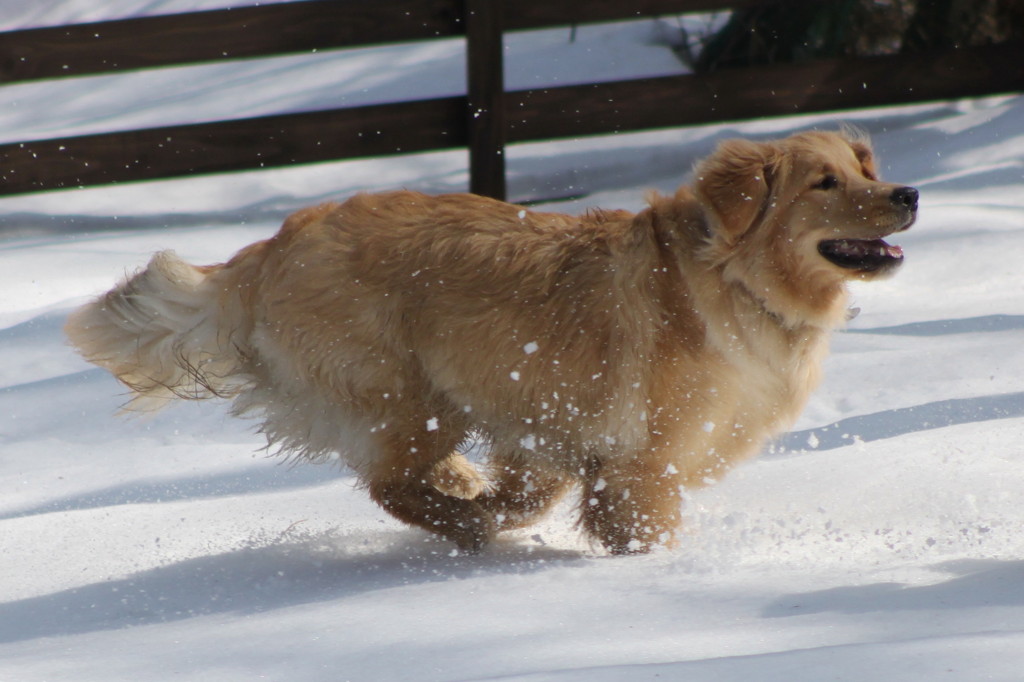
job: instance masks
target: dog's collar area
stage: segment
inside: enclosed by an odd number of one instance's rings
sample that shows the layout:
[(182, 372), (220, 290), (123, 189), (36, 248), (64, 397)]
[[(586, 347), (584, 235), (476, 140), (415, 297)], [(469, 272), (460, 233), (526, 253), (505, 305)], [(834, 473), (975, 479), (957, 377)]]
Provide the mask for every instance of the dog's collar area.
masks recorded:
[(818, 251), (826, 259), (839, 267), (866, 272), (875, 272), (897, 266), (903, 261), (904, 256), (902, 248), (896, 245), (891, 245), (881, 239), (864, 240), (848, 239), (824, 240), (818, 244)]
[(767, 301), (762, 297), (757, 295), (741, 282), (734, 282), (737, 286), (736, 290), (743, 293), (760, 311), (763, 314), (781, 329), (790, 330), (794, 330), (806, 325), (799, 323), (795, 324), (786, 319), (784, 315), (773, 310), (769, 306)]

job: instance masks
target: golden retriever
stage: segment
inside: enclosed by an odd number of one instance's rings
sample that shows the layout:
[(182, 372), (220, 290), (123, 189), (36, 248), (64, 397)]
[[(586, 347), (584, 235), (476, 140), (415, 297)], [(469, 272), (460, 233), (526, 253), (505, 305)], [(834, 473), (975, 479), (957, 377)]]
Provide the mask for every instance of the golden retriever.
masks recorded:
[[(174, 398), (231, 397), (235, 413), (259, 415), (269, 443), (295, 458), (344, 461), (388, 513), (475, 551), (500, 531), (530, 524), (574, 485), (581, 487), (580, 526), (612, 554), (638, 553), (676, 540), (683, 490), (712, 481), (794, 420), (817, 383), (830, 331), (844, 323), (847, 309), (846, 281), (889, 275), (903, 260), (902, 250), (882, 238), (911, 226), (917, 211), (917, 190), (878, 181), (868, 141), (860, 133), (806, 132), (775, 142), (727, 141), (696, 167), (694, 183), (670, 196), (653, 195), (640, 213), (594, 210), (580, 216), (545, 213), (469, 194), (429, 196), (409, 191), (362, 195), (292, 214), (276, 236), (245, 248), (225, 264), (196, 267), (165, 251), (112, 291), (72, 313), (65, 329), (85, 358), (107, 369), (134, 392), (132, 408), (155, 408)], [(475, 433), (490, 442), (486, 472), (480, 473), (458, 450)]]

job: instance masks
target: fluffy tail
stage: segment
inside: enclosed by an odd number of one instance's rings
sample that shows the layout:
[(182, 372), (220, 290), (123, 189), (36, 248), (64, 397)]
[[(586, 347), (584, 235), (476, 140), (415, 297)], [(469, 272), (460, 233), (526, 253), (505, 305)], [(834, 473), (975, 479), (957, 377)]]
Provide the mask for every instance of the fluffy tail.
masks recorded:
[(188, 264), (168, 250), (156, 254), (147, 266), (101, 297), (73, 312), (66, 323), (65, 330), (74, 347), (89, 361), (108, 370), (135, 394), (125, 408), (144, 410), (158, 409), (174, 398), (198, 399), (233, 396), (247, 383), (243, 372), (244, 356), (236, 337), (245, 325), (229, 317), (241, 313), (240, 307), (230, 305), (228, 289), (218, 276), (224, 266), (196, 267)]

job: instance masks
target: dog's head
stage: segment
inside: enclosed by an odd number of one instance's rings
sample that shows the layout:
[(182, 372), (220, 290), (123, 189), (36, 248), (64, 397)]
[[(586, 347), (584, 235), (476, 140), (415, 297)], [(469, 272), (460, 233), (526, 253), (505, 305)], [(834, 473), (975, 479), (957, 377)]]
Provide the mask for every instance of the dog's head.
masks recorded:
[(914, 188), (878, 181), (871, 149), (865, 137), (851, 132), (835, 133), (808, 132), (775, 142), (725, 141), (697, 167), (694, 191), (704, 210), (709, 233), (706, 258), (723, 266), (727, 279), (739, 280), (770, 309), (780, 314), (801, 309), (810, 314), (813, 308), (828, 305), (848, 279), (873, 279), (892, 273), (903, 261), (902, 248), (886, 243), (885, 238), (910, 227), (916, 218), (918, 194)]

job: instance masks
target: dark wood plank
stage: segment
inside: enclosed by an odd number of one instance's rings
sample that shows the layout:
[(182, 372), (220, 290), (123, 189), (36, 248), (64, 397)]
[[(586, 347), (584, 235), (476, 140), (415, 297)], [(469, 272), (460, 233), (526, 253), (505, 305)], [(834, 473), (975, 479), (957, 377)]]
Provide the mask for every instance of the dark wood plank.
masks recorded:
[(506, 95), (509, 143), (794, 114), (940, 100), (1024, 91), (1024, 43), (1010, 43), (1002, 45), (966, 48), (944, 53), (831, 60), (723, 70), (708, 74), (679, 76), (513, 92)]
[[(226, 9), (0, 32), (0, 83), (107, 73), (146, 68), (197, 63), (461, 35), (465, 31), (460, 0), (307, 0), (300, 2), (266, 4)], [(700, 11), (712, 11), (754, 4), (760, 0), (568, 0), (519, 0), (507, 6), (507, 28), (518, 29), (597, 22)]]
[(0, 145), (0, 195), (189, 175), (267, 168), (340, 159), (410, 153), (467, 146), (465, 123), (466, 100), (463, 96), (432, 100), (180, 126)]
[(469, 141), (470, 192), (502, 200), (506, 197), (505, 149), (505, 129), (503, 46), (503, 18), (504, 0), (466, 0), (467, 55), (466, 59), (468, 96), (467, 121)]
[(256, 5), (239, 8), (137, 18), (0, 33), (0, 82), (94, 74), (161, 66), (214, 61), (458, 35), (462, 32), (461, 15), (453, 0), (308, 0), (301, 2)]
[[(518, 0), (507, 7), (506, 25), (509, 30), (531, 29), (555, 26), (593, 23), (694, 13), (723, 11), (758, 4), (764, 4), (764, 0), (550, 0)], [(836, 0), (818, 0), (822, 2), (833, 2)]]

